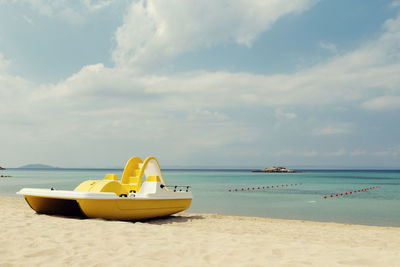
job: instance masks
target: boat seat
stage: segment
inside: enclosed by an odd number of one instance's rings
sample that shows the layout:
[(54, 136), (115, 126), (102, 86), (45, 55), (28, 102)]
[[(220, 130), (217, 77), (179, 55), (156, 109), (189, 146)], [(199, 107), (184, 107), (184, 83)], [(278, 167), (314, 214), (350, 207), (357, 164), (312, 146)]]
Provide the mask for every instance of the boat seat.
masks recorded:
[(104, 180), (109, 180), (118, 181), (118, 176), (115, 174), (106, 174), (106, 177), (105, 175)]
[(134, 191), (138, 192), (138, 187), (139, 187), (138, 183), (139, 181), (139, 177), (135, 176), (130, 176), (129, 178), (128, 176), (127, 182), (123, 184), (122, 185), (126, 188), (128, 192), (132, 190), (136, 190)]

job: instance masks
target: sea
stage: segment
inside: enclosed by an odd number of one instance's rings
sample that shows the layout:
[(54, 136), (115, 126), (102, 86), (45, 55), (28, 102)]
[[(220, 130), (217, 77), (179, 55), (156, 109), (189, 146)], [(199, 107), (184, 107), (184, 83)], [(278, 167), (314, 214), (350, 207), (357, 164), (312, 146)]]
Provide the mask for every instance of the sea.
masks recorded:
[[(163, 176), (168, 186), (178, 185), (183, 186), (189, 185), (193, 195), (192, 204), (188, 212), (197, 213), (207, 213), (240, 216), (263, 217), (296, 220), (303, 220), (352, 224), (400, 227), (400, 170), (305, 170), (300, 173), (255, 173), (248, 170), (171, 170), (167, 169), (163, 171)], [(79, 183), (89, 179), (103, 179), (105, 174), (114, 173), (121, 177), (123, 170), (93, 169), (9, 169), (0, 171), (0, 175), (10, 175), (12, 178), (0, 178), (0, 195), (17, 197), (16, 192), (23, 188), (53, 188), (61, 190), (73, 190)]]

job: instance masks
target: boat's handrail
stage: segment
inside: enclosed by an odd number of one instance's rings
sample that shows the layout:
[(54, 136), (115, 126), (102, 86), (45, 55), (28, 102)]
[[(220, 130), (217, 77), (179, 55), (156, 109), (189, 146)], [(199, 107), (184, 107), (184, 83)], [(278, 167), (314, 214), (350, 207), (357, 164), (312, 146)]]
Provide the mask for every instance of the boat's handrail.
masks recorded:
[(177, 192), (178, 188), (180, 192), (181, 191), (182, 191), (182, 188), (186, 188), (184, 189), (183, 190), (186, 190), (184, 191), (189, 192), (189, 188), (191, 188), (191, 186), (185, 185), (162, 185), (164, 184), (160, 185), (163, 187), (165, 186), (170, 189), (172, 190), (172, 188), (174, 192)]

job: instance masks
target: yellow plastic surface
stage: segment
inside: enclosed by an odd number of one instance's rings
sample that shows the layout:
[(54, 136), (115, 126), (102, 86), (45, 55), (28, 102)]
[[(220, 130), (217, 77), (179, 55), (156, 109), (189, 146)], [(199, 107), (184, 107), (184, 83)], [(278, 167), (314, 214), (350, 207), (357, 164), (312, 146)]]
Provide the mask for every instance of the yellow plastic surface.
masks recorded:
[[(124, 170), (120, 183), (116, 174), (107, 174), (103, 180), (88, 180), (81, 183), (74, 191), (83, 192), (112, 192), (118, 195), (123, 194), (127, 194), (132, 191), (135, 192), (139, 192), (142, 183), (144, 172), (149, 161), (151, 160), (155, 160), (159, 167), (158, 161), (153, 157), (148, 157), (144, 162), (138, 157), (132, 157), (127, 163)], [(165, 184), (162, 177), (156, 176), (149, 176), (145, 181), (152, 182), (161, 182)], [(160, 172), (161, 175), (161, 169)]]
[(140, 175), (142, 173), (143, 177), (143, 173), (139, 165), (143, 163), (141, 159), (138, 157), (132, 157), (127, 163), (124, 169), (123, 174), (121, 179), (121, 183), (128, 191), (133, 190), (137, 192), (139, 191), (141, 184), (141, 179), (142, 179)]
[(106, 180), (111, 180), (118, 181), (118, 176), (115, 174), (108, 174), (103, 178)]
[[(132, 157), (126, 165), (120, 182), (116, 174), (107, 174), (103, 180), (88, 180), (83, 182), (74, 189), (74, 191), (81, 192), (111, 192), (121, 197), (117, 199), (69, 199), (28, 196), (24, 196), (31, 207), (38, 212), (52, 214), (65, 210), (71, 210), (71, 212), (83, 212), (87, 217), (96, 218), (127, 220), (145, 219), (169, 215), (188, 209), (192, 199), (143, 199), (127, 198), (128, 194), (134, 190), (134, 192), (139, 192), (146, 167), (150, 160), (155, 160), (159, 168), (158, 161), (153, 157), (148, 157), (144, 162), (138, 157)], [(159, 182), (165, 185), (165, 182), (159, 169), (160, 176), (147, 176), (146, 182)], [(165, 190), (170, 190), (166, 186)]]
[(29, 196), (24, 197), (33, 210), (39, 213), (73, 215), (78, 216), (83, 214), (90, 218), (98, 218), (124, 220), (138, 220), (165, 216), (179, 212), (188, 209), (191, 203), (191, 199), (168, 199), (146, 200), (130, 199), (126, 198), (106, 200), (108, 199), (71, 199), (67, 200), (63, 199)]
[(79, 185), (79, 186), (74, 189), (74, 191), (81, 192), (112, 192), (119, 196), (121, 194), (128, 194), (129, 192), (126, 188), (119, 183), (119, 181), (103, 180), (88, 180), (83, 182)]
[(146, 178), (146, 182), (161, 182), (161, 180), (159, 176), (150, 176)]
[(134, 220), (151, 218), (165, 216), (179, 212), (188, 209), (191, 203), (191, 199), (165, 199), (149, 200), (127, 199), (121, 198), (123, 199), (111, 200), (78, 199), (77, 202), (87, 217), (94, 218), (116, 219), (121, 220)]

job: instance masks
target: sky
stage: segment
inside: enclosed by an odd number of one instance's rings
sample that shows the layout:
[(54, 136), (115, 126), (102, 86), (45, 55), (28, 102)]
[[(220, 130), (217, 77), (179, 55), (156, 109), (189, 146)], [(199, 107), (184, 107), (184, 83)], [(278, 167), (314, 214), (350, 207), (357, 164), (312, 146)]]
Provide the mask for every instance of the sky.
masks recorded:
[(145, 1), (89, 0), (66, 1), (36, 0), (0, 0), (0, 167), (16, 167), (33, 163), (72, 168), (93, 167), (101, 168), (122, 167), (131, 156), (155, 156), (163, 167), (255, 168), (276, 165), (301, 168), (400, 168), (400, 1), (368, 0), (201, 0), (149, 0)]

